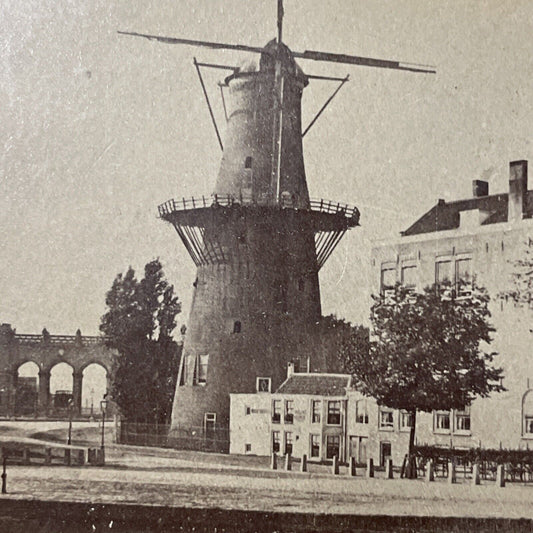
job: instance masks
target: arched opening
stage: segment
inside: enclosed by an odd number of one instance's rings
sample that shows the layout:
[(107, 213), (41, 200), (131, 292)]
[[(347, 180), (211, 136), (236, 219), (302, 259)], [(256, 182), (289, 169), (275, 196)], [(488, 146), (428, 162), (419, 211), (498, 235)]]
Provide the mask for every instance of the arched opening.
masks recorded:
[(39, 384), (39, 367), (34, 361), (29, 361), (19, 366), (17, 372), (17, 376), (15, 398), (15, 416), (31, 416), (37, 413)]
[(82, 385), (82, 393), (81, 414), (87, 416), (92, 416), (100, 412), (100, 403), (107, 391), (107, 370), (100, 364), (96, 363), (92, 363), (83, 370)]
[(59, 414), (68, 412), (69, 402), (71, 402), (73, 398), (73, 370), (72, 366), (64, 362), (55, 365), (50, 372), (50, 406), (51, 410)]

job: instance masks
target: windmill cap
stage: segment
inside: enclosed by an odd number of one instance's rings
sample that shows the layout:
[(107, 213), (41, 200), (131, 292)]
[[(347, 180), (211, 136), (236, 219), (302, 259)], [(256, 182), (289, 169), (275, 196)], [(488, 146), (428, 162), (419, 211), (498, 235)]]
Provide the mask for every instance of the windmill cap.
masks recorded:
[(279, 55), (281, 59), (283, 74), (292, 76), (302, 81), (307, 85), (308, 79), (304, 72), (296, 62), (290, 50), (284, 43), (278, 44), (275, 38), (264, 47), (264, 53), (248, 55), (241, 61), (237, 64), (238, 69), (237, 73), (226, 78), (226, 82), (242, 74), (247, 74), (260, 72), (267, 73), (274, 73), (278, 47), (280, 47), (280, 51)]

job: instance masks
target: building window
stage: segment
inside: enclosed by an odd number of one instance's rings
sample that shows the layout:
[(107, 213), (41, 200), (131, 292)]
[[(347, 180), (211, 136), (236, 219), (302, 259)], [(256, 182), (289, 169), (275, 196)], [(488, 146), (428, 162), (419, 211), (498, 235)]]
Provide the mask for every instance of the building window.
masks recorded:
[(245, 408), (245, 415), (250, 415), (251, 413), (251, 408), (247, 406)]
[(470, 406), (466, 406), (463, 410), (454, 410), (455, 418), (455, 430), (459, 432), (470, 432), (471, 428)]
[(188, 367), (187, 363), (188, 361), (188, 357), (183, 357), (182, 360), (182, 364), (180, 380), (180, 386), (186, 385), (187, 381), (187, 377)]
[(315, 434), (311, 434), (310, 437), (310, 457), (315, 458), (319, 458), (320, 456), (320, 435)]
[(273, 431), (272, 434), (272, 449), (273, 453), (279, 453), (280, 451), (280, 432), (278, 431)]
[(381, 294), (386, 296), (387, 291), (393, 290), (396, 284), (396, 268), (384, 268), (381, 272)]
[(252, 161), (253, 161), (251, 156), (247, 156), (245, 160), (245, 166), (244, 164), (245, 169), (251, 169), (252, 167)]
[(341, 400), (336, 400), (334, 401), (328, 401), (328, 416), (327, 421), (328, 425), (341, 425)]
[(207, 381), (207, 377), (208, 365), (209, 355), (198, 355), (198, 363), (197, 368), (198, 366), (197, 380), (198, 384), (205, 384)]
[(442, 431), (449, 432), (450, 428), (450, 411), (436, 411), (434, 414), (434, 430), (437, 431), (444, 432)]
[(249, 453), (251, 452), (252, 448), (251, 444), (247, 443), (245, 445), (245, 453)]
[(336, 435), (328, 435), (326, 441), (326, 458), (331, 459), (334, 457), (340, 458), (340, 436)]
[(321, 401), (319, 400), (312, 400), (311, 405), (312, 403), (312, 418), (311, 422), (314, 423), (320, 423), (321, 419)]
[(471, 295), (473, 278), (472, 272), (471, 259), (461, 259), (456, 261), (455, 266), (455, 271), (456, 289), (456, 293), (458, 297), (467, 297)]
[(241, 333), (241, 322), (239, 321), (235, 321), (233, 327), (233, 333), (236, 334)]
[(267, 392), (267, 393), (271, 392), (271, 378), (262, 377), (258, 377), (256, 381), (256, 388), (257, 392)]
[(363, 424), (368, 424), (369, 420), (367, 408), (367, 399), (361, 399), (356, 402), (356, 422)]
[(413, 427), (413, 416), (411, 412), (408, 412), (403, 410), (401, 411), (400, 412), (400, 430), (405, 430), (409, 429)]
[(452, 281), (452, 264), (450, 260), (440, 261), (436, 263), (435, 272), (435, 282), (438, 289), (442, 292), (450, 288)]
[(533, 390), (529, 390), (524, 396), (522, 401), (523, 423), (523, 434), (528, 437), (533, 437)]
[(408, 266), (403, 266), (401, 272), (401, 277), (402, 277), (401, 281), (403, 286), (407, 288), (412, 290), (416, 289), (417, 285), (417, 269), (415, 265), (410, 265)]
[(300, 291), (304, 291), (305, 287), (305, 282), (303, 278), (300, 278), (298, 281), (298, 290)]
[(186, 379), (188, 383), (189, 379), (188, 373), (189, 375), (192, 369), (192, 384), (196, 386), (197, 380), (197, 370), (196, 359), (197, 358), (192, 355), (188, 355), (186, 364), (187, 368), (187, 372)]
[(388, 408), (380, 408), (379, 419), (379, 429), (393, 430), (394, 425), (394, 421), (393, 410)]
[(285, 423), (292, 424), (294, 420), (294, 401), (292, 400), (286, 400), (285, 403), (285, 418), (284, 416)]
[(285, 449), (284, 453), (287, 454), (292, 455), (293, 451), (293, 433), (291, 432), (285, 432)]
[(275, 423), (280, 423), (281, 419), (281, 400), (273, 400), (272, 405), (272, 422)]

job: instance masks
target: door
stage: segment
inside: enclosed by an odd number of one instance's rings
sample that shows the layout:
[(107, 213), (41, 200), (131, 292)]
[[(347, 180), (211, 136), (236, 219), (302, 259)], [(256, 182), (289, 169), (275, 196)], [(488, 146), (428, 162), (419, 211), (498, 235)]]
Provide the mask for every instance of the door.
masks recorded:
[(389, 442), (381, 442), (380, 445), (380, 466), (384, 467), (385, 466), (388, 459), (391, 459), (391, 443)]

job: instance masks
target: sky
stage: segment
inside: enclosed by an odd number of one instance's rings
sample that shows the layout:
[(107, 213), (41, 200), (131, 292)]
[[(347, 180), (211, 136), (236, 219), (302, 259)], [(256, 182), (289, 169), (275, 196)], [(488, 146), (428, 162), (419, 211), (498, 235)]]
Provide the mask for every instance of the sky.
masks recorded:
[[(234, 64), (246, 58), (242, 53), (168, 45), (116, 34), (118, 30), (262, 46), (276, 35), (276, 0), (26, 0), (4, 0), (0, 16), (0, 268), (0, 322), (11, 323), (20, 333), (37, 333), (45, 326), (52, 334), (97, 333), (100, 317), (105, 311), (105, 295), (116, 275), (131, 266), (139, 272), (151, 259), (159, 257), (184, 306), (178, 324), (186, 323), (196, 270), (173, 228), (157, 218), (157, 205), (171, 198), (208, 195), (212, 192), (221, 155), (192, 60)], [(470, 197), (472, 179), (488, 179), (493, 192), (507, 191), (509, 160), (532, 159), (533, 80), (533, 3), (527, 0), (327, 0), (285, 0), (284, 41), (292, 50), (317, 50), (436, 65), (436, 76), (300, 60), (305, 73), (351, 77), (303, 141), (310, 196), (355, 204), (361, 210), (361, 225), (346, 236), (320, 273), (323, 311), (357, 322), (365, 321), (369, 311), (370, 276), (369, 251), (375, 240), (394, 237), (441, 198), (448, 200)], [(333, 82), (313, 81), (303, 95), (303, 121), (306, 125), (337, 86)], [(206, 71), (204, 75), (222, 131), (224, 121), (216, 83), (224, 77), (221, 71)]]

